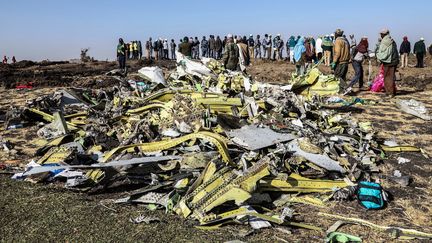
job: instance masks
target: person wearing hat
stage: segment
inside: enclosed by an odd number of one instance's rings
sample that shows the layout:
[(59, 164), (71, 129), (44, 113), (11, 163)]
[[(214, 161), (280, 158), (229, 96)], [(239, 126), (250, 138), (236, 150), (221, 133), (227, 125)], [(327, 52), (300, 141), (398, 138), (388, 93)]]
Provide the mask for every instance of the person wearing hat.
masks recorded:
[(393, 97), (396, 95), (395, 80), (395, 76), (396, 68), (399, 63), (399, 55), (395, 41), (392, 38), (388, 29), (383, 29), (380, 33), (382, 39), (379, 46), (378, 50), (376, 54), (377, 60), (383, 65), (384, 73), (384, 85), (385, 91), (388, 96)]
[(249, 56), (252, 58), (255, 58), (254, 53), (255, 42), (252, 34), (251, 33), (247, 41), (247, 43), (249, 52)]
[(413, 51), (416, 56), (417, 60), (417, 65), (414, 67), (419, 68), (424, 68), (424, 57), (426, 53), (426, 47), (424, 43), (424, 38), (420, 38), (420, 40), (419, 41), (415, 43)]
[(348, 66), (350, 59), (350, 48), (348, 40), (344, 37), (343, 38), (343, 33), (344, 33), (341, 29), (337, 29), (334, 34), (335, 38), (335, 42), (333, 48), (333, 60), (331, 64), (331, 67), (334, 72), (335, 77), (339, 79), (340, 81), (340, 85), (342, 91), (345, 88), (346, 84), (346, 77), (348, 70)]
[(401, 68), (408, 67), (408, 60), (409, 54), (411, 51), (411, 44), (408, 40), (408, 37), (406, 36), (403, 37), (403, 42), (401, 43), (399, 51), (401, 59)]
[(225, 68), (236, 72), (239, 61), (239, 50), (238, 46), (234, 43), (234, 40), (232, 34), (228, 34), (227, 37), (227, 41), (223, 55), (222, 60), (222, 62)]

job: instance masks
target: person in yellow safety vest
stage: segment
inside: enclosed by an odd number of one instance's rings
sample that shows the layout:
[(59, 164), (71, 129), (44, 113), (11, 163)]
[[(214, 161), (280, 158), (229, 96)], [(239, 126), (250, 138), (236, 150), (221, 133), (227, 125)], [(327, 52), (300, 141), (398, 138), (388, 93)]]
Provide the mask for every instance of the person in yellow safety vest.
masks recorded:
[(138, 43), (139, 42), (135, 41), (133, 43), (133, 57), (134, 59), (138, 59)]
[(133, 44), (135, 43), (131, 42), (130, 41), (129, 48), (129, 58), (128, 56), (129, 59), (133, 58)]

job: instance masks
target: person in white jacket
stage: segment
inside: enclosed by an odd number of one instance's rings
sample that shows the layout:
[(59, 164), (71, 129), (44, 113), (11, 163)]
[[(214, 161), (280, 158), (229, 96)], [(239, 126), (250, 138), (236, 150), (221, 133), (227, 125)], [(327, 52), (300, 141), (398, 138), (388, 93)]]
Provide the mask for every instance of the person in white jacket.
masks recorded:
[(318, 61), (322, 59), (323, 53), (322, 42), (322, 38), (321, 36), (317, 38), (315, 48), (316, 56), (318, 60)]

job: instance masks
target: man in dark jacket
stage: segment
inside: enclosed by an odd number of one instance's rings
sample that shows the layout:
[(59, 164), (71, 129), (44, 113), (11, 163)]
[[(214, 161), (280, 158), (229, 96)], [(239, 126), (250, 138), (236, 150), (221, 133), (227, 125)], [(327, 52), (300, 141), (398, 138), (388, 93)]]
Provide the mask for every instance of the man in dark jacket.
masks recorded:
[(415, 43), (413, 51), (417, 58), (417, 63), (416, 67), (419, 68), (424, 68), (424, 57), (426, 53), (426, 47), (424, 43), (424, 38), (420, 38), (420, 40), (419, 41)]
[(409, 54), (411, 51), (411, 44), (408, 40), (407, 36), (403, 37), (403, 42), (401, 43), (399, 52), (401, 57), (401, 68), (408, 67), (408, 60)]
[(215, 39), (213, 35), (210, 35), (209, 42), (208, 40), (209, 44), (209, 57), (211, 58), (215, 58), (216, 52), (215, 43)]
[(201, 46), (201, 51), (202, 57), (208, 57), (208, 53), (209, 45), (208, 41), (207, 41), (205, 36), (202, 37)]
[(184, 37), (183, 41), (180, 45), (179, 43), (179, 52), (185, 56), (189, 58), (192, 58), (192, 49), (193, 43), (189, 42), (189, 38), (188, 37)]
[(238, 46), (234, 43), (233, 37), (230, 33), (227, 37), (227, 43), (223, 54), (222, 63), (223, 63), (225, 68), (233, 71), (237, 70), (237, 68), (239, 61), (239, 50)]
[[(119, 63), (119, 67), (124, 73), (126, 70), (126, 47), (124, 42), (122, 38), (120, 38), (117, 47), (117, 58)], [(6, 62), (7, 64), (7, 59)], [(6, 59), (6, 56), (5, 57)]]
[(223, 46), (222, 41), (218, 35), (216, 38), (215, 44), (216, 52), (216, 59), (220, 59), (222, 56), (222, 50)]
[(254, 53), (255, 42), (253, 38), (253, 36), (254, 35), (250, 34), (249, 39), (248, 38), (247, 43), (248, 47), (249, 55), (251, 58), (255, 58)]

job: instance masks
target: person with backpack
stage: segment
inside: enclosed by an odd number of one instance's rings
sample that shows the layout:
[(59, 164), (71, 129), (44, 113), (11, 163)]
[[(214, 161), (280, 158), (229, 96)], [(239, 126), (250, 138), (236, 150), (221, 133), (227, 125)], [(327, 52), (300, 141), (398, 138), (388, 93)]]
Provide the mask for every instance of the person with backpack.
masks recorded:
[(239, 48), (234, 42), (234, 40), (232, 34), (228, 34), (227, 37), (227, 42), (223, 55), (222, 62), (225, 68), (229, 70), (236, 71), (239, 61)]
[(408, 58), (411, 51), (411, 44), (408, 40), (408, 37), (406, 36), (403, 37), (403, 42), (401, 43), (399, 51), (401, 59), (401, 68), (408, 67)]
[(384, 75), (384, 87), (385, 91), (388, 96), (393, 97), (396, 95), (395, 80), (395, 76), (396, 68), (399, 63), (399, 55), (396, 43), (390, 35), (390, 31), (387, 29), (383, 29), (380, 33), (382, 39), (379, 46), (377, 53), (377, 60), (383, 65)]
[(419, 68), (424, 68), (424, 57), (426, 53), (426, 47), (424, 43), (424, 38), (420, 38), (420, 40), (419, 41), (415, 43), (413, 51), (416, 56), (417, 60), (417, 65), (414, 67)]
[(344, 93), (344, 96), (352, 91), (352, 88), (358, 81), (360, 90), (363, 86), (363, 85), (364, 79), (363, 81), (364, 73), (362, 63), (365, 58), (368, 58), (368, 47), (369, 49), (368, 39), (365, 37), (363, 37), (360, 42), (356, 47), (354, 47), (352, 58), (352, 64), (354, 71), (355, 69), (355, 74)]

